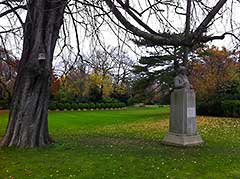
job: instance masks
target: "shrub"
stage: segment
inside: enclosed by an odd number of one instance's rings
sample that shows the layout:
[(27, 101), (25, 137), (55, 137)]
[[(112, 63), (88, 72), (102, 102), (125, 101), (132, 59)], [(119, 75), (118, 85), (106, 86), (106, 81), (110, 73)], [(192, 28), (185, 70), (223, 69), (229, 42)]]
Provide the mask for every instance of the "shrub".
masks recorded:
[(48, 107), (48, 109), (52, 110), (56, 110), (57, 108), (57, 103), (55, 102), (51, 102)]
[(78, 106), (78, 108), (82, 110), (83, 108), (84, 110), (84, 104), (83, 103), (79, 103)]
[(8, 109), (9, 108), (9, 104), (8, 100), (3, 99), (1, 100), (0, 101), (0, 109)]
[(112, 103), (110, 104), (111, 108), (122, 108), (126, 106), (125, 103), (121, 102), (117, 102), (119, 103)]
[(116, 108), (116, 104), (118, 103), (111, 103), (110, 106), (110, 108)]
[(112, 108), (112, 103), (105, 103), (104, 106), (105, 104), (105, 108)]
[(132, 97), (128, 99), (127, 104), (130, 106), (141, 102), (141, 100), (136, 97)]
[(57, 109), (62, 110), (64, 110), (65, 105), (62, 103), (57, 103)]
[(71, 109), (78, 110), (79, 107), (77, 103), (72, 103), (71, 107), (73, 108)]
[(101, 109), (101, 104), (99, 103), (98, 102), (95, 106), (96, 109)]
[(102, 103), (117, 103), (119, 101), (117, 99), (111, 98), (103, 98), (102, 101)]
[(198, 102), (196, 108), (197, 106), (197, 114), (202, 115), (206, 115), (219, 116), (223, 116), (223, 112), (221, 106), (221, 101), (219, 100), (209, 100), (211, 101), (203, 102)]
[(118, 106), (122, 108), (127, 106), (126, 105), (126, 104), (122, 102), (123, 103), (119, 103), (120, 106)]
[(117, 103), (117, 107), (120, 108), (124, 107), (122, 105), (124, 104), (120, 103)]
[(223, 110), (224, 116), (239, 117), (240, 117), (240, 100), (226, 100), (222, 102), (222, 108)]
[(94, 103), (90, 103), (89, 105), (89, 109), (95, 109), (95, 104)]
[(203, 102), (198, 102), (197, 105), (197, 114), (202, 115), (220, 116), (232, 117), (236, 117), (240, 116), (240, 100), (223, 100), (225, 101), (215, 100), (216, 101), (211, 100), (213, 101)]
[(87, 103), (83, 103), (83, 109), (89, 109), (89, 104)]
[(100, 103), (101, 109), (106, 109), (107, 107), (106, 108), (106, 103)]
[(65, 109), (70, 110), (72, 109), (71, 104), (69, 103), (65, 103), (64, 106)]

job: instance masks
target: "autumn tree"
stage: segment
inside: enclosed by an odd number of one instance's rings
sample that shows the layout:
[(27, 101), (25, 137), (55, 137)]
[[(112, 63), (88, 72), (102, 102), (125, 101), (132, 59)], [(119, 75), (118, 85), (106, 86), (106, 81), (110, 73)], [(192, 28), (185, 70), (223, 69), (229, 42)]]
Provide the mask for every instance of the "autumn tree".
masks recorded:
[(71, 69), (68, 73), (63, 75), (64, 76), (59, 77), (60, 79), (60, 84), (58, 92), (54, 99), (59, 101), (66, 102), (71, 102), (69, 101), (76, 102), (81, 102), (87, 99), (88, 97), (90, 83), (89, 74), (87, 74), (85, 70), (80, 67), (76, 66), (75, 67)]
[(197, 98), (201, 101), (216, 100), (231, 99), (235, 99), (240, 98), (240, 71), (239, 73), (240, 65), (238, 52), (232, 52), (224, 48), (221, 49), (214, 46), (210, 48), (202, 48), (197, 50), (196, 59), (191, 62), (191, 72), (190, 79), (197, 93)]
[(85, 63), (84, 64), (80, 63), (78, 64), (74, 64), (71, 69), (67, 74), (64, 74), (64, 79), (61, 85), (59, 92), (60, 97), (62, 100), (71, 96), (74, 99), (78, 101), (84, 101), (89, 100), (95, 102), (107, 97), (119, 98), (127, 93), (127, 84), (130, 73), (131, 75), (130, 69), (132, 64), (130, 59), (127, 54), (116, 47), (110, 47), (110, 46), (103, 49), (97, 49), (93, 51), (88, 55), (84, 55), (83, 59)]
[(51, 79), (51, 86), (50, 84), (51, 88), (51, 95), (53, 96), (57, 96), (58, 95), (59, 89), (61, 85), (61, 78), (60, 78), (57, 76), (52, 72)]

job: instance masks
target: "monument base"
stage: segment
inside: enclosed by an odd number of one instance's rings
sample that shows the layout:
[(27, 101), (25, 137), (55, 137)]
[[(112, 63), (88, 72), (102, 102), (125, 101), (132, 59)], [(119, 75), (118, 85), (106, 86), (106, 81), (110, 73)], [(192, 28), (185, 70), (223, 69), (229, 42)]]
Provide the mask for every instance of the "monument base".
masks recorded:
[(203, 144), (203, 141), (200, 135), (190, 135), (178, 134), (169, 132), (165, 137), (162, 142), (162, 143), (166, 145), (179, 146), (197, 146)]

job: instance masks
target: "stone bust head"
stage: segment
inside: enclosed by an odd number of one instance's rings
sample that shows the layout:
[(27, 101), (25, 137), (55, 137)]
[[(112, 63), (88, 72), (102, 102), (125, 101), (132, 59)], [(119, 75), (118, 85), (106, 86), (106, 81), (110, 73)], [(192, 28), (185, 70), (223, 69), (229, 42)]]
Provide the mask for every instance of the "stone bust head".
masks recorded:
[(183, 66), (179, 66), (178, 71), (177, 69), (178, 76), (179, 74), (186, 75), (187, 75), (187, 68)]
[(191, 89), (192, 87), (192, 86), (189, 81), (187, 75), (187, 68), (183, 66), (179, 66), (179, 67), (177, 71), (178, 74), (177, 75), (174, 80), (174, 83), (175, 89), (179, 89), (184, 88)]

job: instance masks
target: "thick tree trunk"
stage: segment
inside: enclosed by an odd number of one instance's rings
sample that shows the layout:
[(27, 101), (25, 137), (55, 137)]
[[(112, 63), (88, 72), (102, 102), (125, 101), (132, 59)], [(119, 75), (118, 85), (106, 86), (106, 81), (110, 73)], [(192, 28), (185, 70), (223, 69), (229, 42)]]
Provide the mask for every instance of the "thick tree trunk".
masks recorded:
[[(49, 135), (48, 128), (48, 101), (50, 89), (50, 76), (52, 65), (53, 54), (61, 25), (62, 25), (63, 19), (64, 8), (67, 2), (63, 0), (59, 1), (39, 0), (30, 0), (28, 6), (28, 12), (24, 29), (24, 40), (22, 57), (18, 69), (18, 74), (15, 85), (7, 129), (4, 137), (1, 142), (1, 146), (33, 147), (48, 145), (52, 141)], [(45, 59), (39, 60), (39, 53), (46, 54), (41, 57), (46, 57)]]

